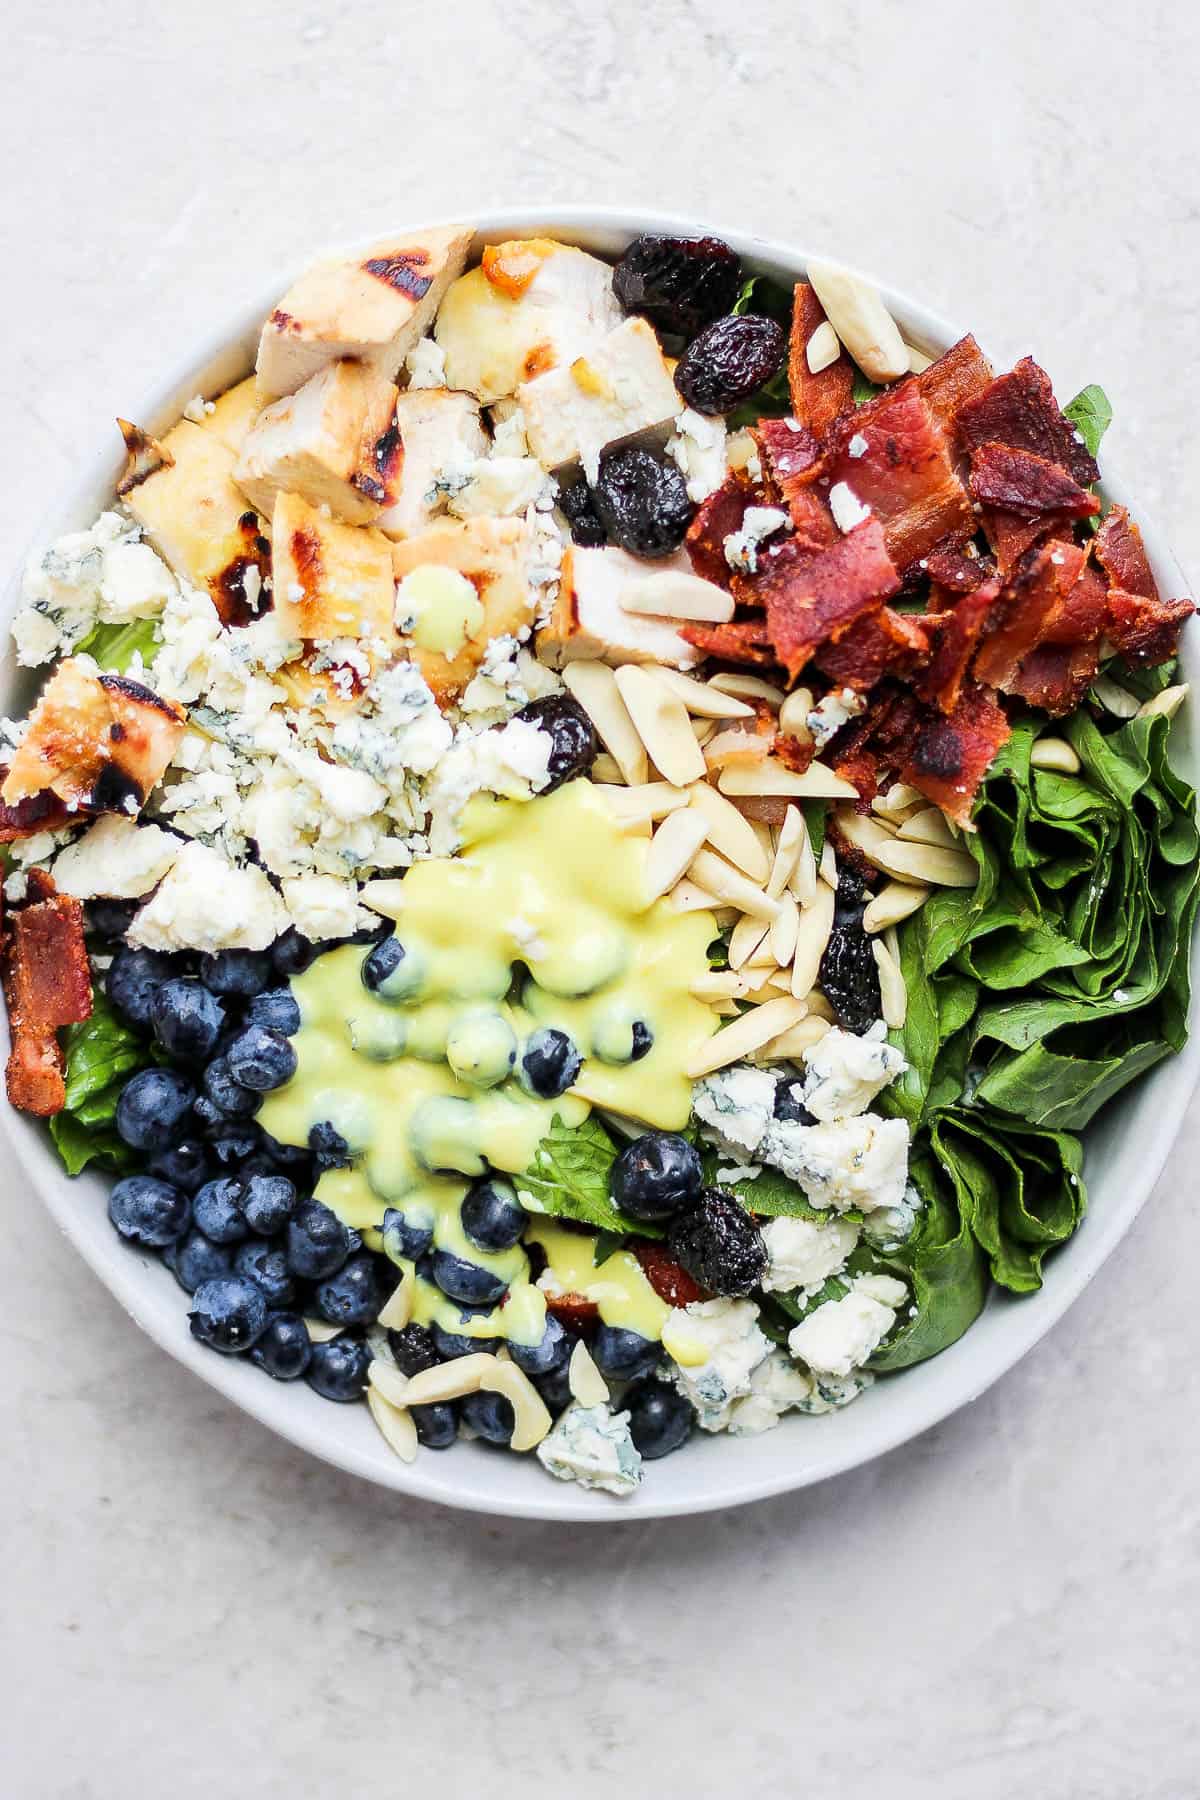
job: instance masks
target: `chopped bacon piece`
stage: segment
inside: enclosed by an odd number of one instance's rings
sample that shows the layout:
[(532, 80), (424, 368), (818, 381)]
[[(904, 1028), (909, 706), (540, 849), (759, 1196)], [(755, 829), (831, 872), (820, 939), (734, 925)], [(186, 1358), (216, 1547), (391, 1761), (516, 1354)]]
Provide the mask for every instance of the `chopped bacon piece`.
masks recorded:
[(1028, 356), (972, 399), (967, 400), (957, 412), (958, 433), (965, 450), (973, 451), (990, 442), (1026, 450), (1064, 468), (1082, 486), (1089, 486), (1099, 478), (1097, 464), (1057, 405), (1048, 375)]
[(963, 403), (982, 393), (993, 381), (993, 371), (972, 335), (967, 334), (915, 378), (916, 384), (941, 426), (949, 432)]
[(822, 547), (836, 541), (838, 532), (827, 503), (814, 485), (823, 465), (821, 448), (811, 431), (791, 419), (763, 419), (754, 431), (766, 480), (773, 499), (777, 498), (788, 508), (797, 536), (811, 547)]
[(856, 787), (863, 802), (868, 804), (884, 779), (896, 771), (913, 740), (921, 714), (912, 693), (892, 683), (887, 683), (871, 697), (867, 711), (840, 733), (834, 766), (836, 772)]
[(998, 623), (984, 641), (975, 659), (975, 676), (989, 686), (1008, 690), (1024, 658), (1042, 642), (1056, 610), (1079, 578), (1088, 552), (1065, 540), (1056, 539), (1029, 554), (1000, 600)]
[(1105, 619), (1105, 632), (1127, 665), (1134, 667), (1156, 666), (1172, 658), (1177, 652), (1180, 628), (1197, 609), (1191, 600), (1164, 601), (1130, 593), (1114, 588), (1108, 592)]
[(859, 617), (876, 609), (899, 588), (898, 576), (886, 548), (880, 521), (871, 516), (829, 548), (815, 552), (790, 539), (762, 558), (754, 584), (756, 596), (766, 604), (768, 628), (778, 658), (795, 678), (819, 644), (842, 636)]
[(900, 770), (901, 776), (959, 824), (968, 824), (978, 786), (995, 756), (1010, 735), (1011, 727), (993, 692), (983, 687), (966, 687), (950, 715), (927, 718), (918, 728), (910, 751)]
[(1048, 513), (1083, 518), (1099, 512), (1099, 501), (1058, 464), (1024, 449), (998, 443), (985, 443), (972, 452), (969, 488), (975, 500), (1034, 520)]
[(970, 664), (999, 593), (999, 583), (994, 579), (972, 592), (962, 595), (954, 606), (943, 613), (926, 617), (925, 623), (933, 646), (929, 664), (915, 677), (914, 686), (920, 697), (947, 713), (954, 712)]
[(1011, 684), (1009, 691), (1055, 717), (1065, 716), (1077, 708), (1099, 669), (1101, 643), (1096, 639), (1089, 642), (1063, 643), (1044, 643), (1025, 658)]
[(58, 1028), (88, 1018), (92, 1008), (91, 978), (84, 940), (82, 903), (68, 895), (56, 895), (10, 913), (3, 962), (3, 986), (7, 1003), (12, 1044), (6, 1072), (7, 1096), (14, 1107), (46, 1118), (60, 1111), (65, 1101), (65, 1059), (56, 1035)]
[(810, 737), (803, 739), (794, 736), (780, 735), (775, 740), (772, 753), (793, 773), (803, 773), (811, 764), (815, 755), (815, 741)]
[(1074, 646), (1098, 641), (1104, 631), (1108, 590), (1103, 577), (1093, 565), (1089, 548), (1076, 579), (1065, 590), (1050, 617), (1042, 640), (1043, 644)]
[(1125, 593), (1155, 600), (1161, 598), (1145, 548), (1141, 532), (1124, 507), (1113, 505), (1097, 529), (1093, 543), (1096, 559), (1109, 578), (1112, 587)]
[(708, 1297), (708, 1291), (699, 1286), (687, 1272), (667, 1254), (662, 1245), (649, 1239), (637, 1238), (630, 1244), (650, 1285), (659, 1298), (674, 1307), (684, 1307)]
[(681, 636), (704, 653), (724, 661), (754, 666), (769, 666), (777, 660), (765, 623), (760, 619), (710, 626), (684, 624), (680, 626)]
[(834, 683), (863, 691), (872, 688), (886, 675), (908, 676), (930, 653), (930, 640), (924, 618), (897, 612), (886, 605), (856, 622), (837, 642), (824, 645), (815, 653), (814, 662)]
[(836, 361), (815, 375), (809, 368), (807, 354), (808, 341), (827, 317), (811, 285), (801, 281), (795, 285), (789, 352), (788, 375), (794, 417), (802, 424), (821, 434), (841, 414), (851, 407), (853, 399), (854, 371), (849, 357), (841, 350)]
[[(32, 836), (43, 831), (56, 831), (77, 821), (78, 815), (70, 812), (64, 802), (47, 790), (9, 805), (0, 801), (0, 844), (6, 844)], [(0, 780), (7, 774), (7, 770), (0, 769)]]
[(720, 487), (700, 505), (686, 535), (686, 545), (696, 575), (729, 589), (732, 572), (724, 554), (725, 537), (741, 530), (747, 507), (762, 503), (748, 477), (742, 471), (730, 472)]
[(1010, 575), (1022, 557), (1047, 535), (1069, 528), (1070, 519), (1051, 514), (1032, 519), (996, 508), (984, 507), (982, 514), (982, 524), (995, 556), (1000, 573), (1006, 577)]
[(888, 554), (901, 572), (924, 557), (948, 535), (970, 536), (976, 525), (969, 497), (953, 466), (947, 437), (913, 380), (879, 396), (839, 422), (822, 477), (832, 485), (845, 483), (861, 503), (869, 507), (882, 524)]
[(959, 543), (951, 540), (935, 547), (925, 560), (925, 570), (933, 583), (954, 593), (965, 594), (973, 592), (993, 578), (996, 572), (994, 564), (990, 558), (973, 553)]

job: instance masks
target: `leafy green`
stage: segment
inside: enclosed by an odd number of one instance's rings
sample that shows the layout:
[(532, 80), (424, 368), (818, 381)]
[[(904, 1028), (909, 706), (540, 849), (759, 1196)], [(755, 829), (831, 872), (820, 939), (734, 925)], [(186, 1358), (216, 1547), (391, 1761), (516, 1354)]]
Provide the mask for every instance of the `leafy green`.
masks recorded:
[[(759, 1176), (719, 1184), (728, 1192), (736, 1196), (749, 1211), (764, 1217), (787, 1216), (825, 1222), (830, 1215), (812, 1206), (799, 1186), (779, 1170), (769, 1165), (762, 1165)], [(703, 1145), (701, 1149), (706, 1185), (716, 1185), (716, 1172), (721, 1160), (717, 1152)], [(862, 1217), (858, 1212), (847, 1215), (856, 1220)]]
[(731, 311), (738, 316), (753, 313), (770, 317), (786, 327), (791, 323), (794, 288), (767, 275), (756, 274), (746, 279)]
[(1091, 384), (1081, 390), (1063, 409), (1064, 415), (1076, 429), (1092, 457), (1096, 456), (1101, 442), (1112, 421), (1113, 415), (1111, 404), (1104, 390), (1099, 385)]
[(127, 1076), (154, 1061), (149, 1045), (120, 1019), (101, 990), (93, 992), (93, 1009), (90, 1018), (67, 1028), (63, 1039), (66, 1058), (66, 1095), (64, 1109), (50, 1119), (50, 1133), (69, 1174), (76, 1175), (91, 1162), (118, 1172), (130, 1166), (135, 1158), (113, 1128), (117, 1102)]
[[(786, 357), (778, 372), (750, 397), (736, 406), (727, 416), (727, 424), (732, 431), (752, 424), (764, 416), (787, 416), (793, 411)], [(753, 275), (746, 280), (731, 311), (738, 316), (751, 312), (773, 318), (786, 329), (790, 324), (793, 300), (793, 289), (765, 275)]]
[(801, 801), (807, 831), (811, 845), (814, 858), (819, 861), (823, 850), (829, 809), (829, 802), (825, 800), (811, 799)]
[(619, 1152), (610, 1134), (593, 1114), (578, 1127), (569, 1127), (555, 1113), (549, 1134), (541, 1141), (530, 1168), (515, 1178), (521, 1202), (529, 1210), (551, 1216), (567, 1218), (601, 1231), (619, 1235), (661, 1236), (660, 1230), (629, 1218), (611, 1201), (608, 1176)]
[(961, 1337), (982, 1311), (987, 1291), (987, 1266), (984, 1253), (973, 1233), (971, 1212), (963, 1205), (961, 1186), (948, 1167), (944, 1174), (932, 1156), (919, 1153), (910, 1164), (910, 1177), (924, 1204), (910, 1239), (880, 1260), (910, 1283), (915, 1309), (871, 1358), (871, 1368), (888, 1372), (908, 1367), (939, 1353)]
[(86, 651), (102, 669), (124, 674), (138, 654), (147, 667), (152, 662), (161, 643), (158, 621), (152, 619), (138, 619), (125, 624), (99, 624), (75, 647), (80, 651)]
[(864, 404), (883, 391), (882, 386), (873, 382), (855, 365), (853, 376), (852, 398), (855, 405), (859, 406)]

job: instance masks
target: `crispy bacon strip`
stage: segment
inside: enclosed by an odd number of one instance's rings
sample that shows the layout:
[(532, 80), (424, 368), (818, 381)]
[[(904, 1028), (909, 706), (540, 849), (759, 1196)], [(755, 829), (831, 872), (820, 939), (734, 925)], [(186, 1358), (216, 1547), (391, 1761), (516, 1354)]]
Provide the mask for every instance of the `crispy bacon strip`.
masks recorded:
[(949, 540), (935, 547), (925, 560), (925, 569), (932, 583), (957, 594), (967, 594), (975, 591), (995, 576), (995, 566), (990, 558), (972, 553), (968, 548), (953, 540)]
[(914, 678), (914, 688), (921, 698), (946, 713), (952, 713), (957, 705), (968, 668), (999, 596), (999, 582), (993, 579), (971, 593), (963, 594), (954, 606), (945, 612), (928, 617), (925, 622), (932, 645), (932, 653), (928, 665)]
[(65, 1100), (65, 1059), (56, 1034), (60, 1027), (89, 1018), (92, 1007), (92, 986), (84, 939), (82, 903), (69, 896), (56, 894), (13, 912), (9, 916), (2, 971), (12, 1044), (6, 1072), (7, 1096), (14, 1107), (46, 1118), (61, 1110)]
[(1008, 721), (993, 692), (984, 687), (965, 687), (951, 714), (927, 717), (918, 728), (910, 752), (900, 769), (901, 776), (959, 824), (968, 824), (976, 792), (993, 759), (1012, 732)]
[(882, 525), (887, 552), (900, 572), (926, 557), (947, 535), (970, 536), (976, 525), (969, 497), (953, 466), (947, 437), (914, 381), (908, 381), (863, 406), (837, 424), (821, 483), (845, 483), (862, 504), (869, 506)]
[(886, 549), (883, 528), (873, 515), (831, 546), (814, 552), (791, 538), (762, 559), (754, 583), (756, 597), (766, 605), (768, 630), (777, 656), (794, 679), (820, 644), (843, 635), (858, 618), (876, 609), (899, 588), (899, 577)]
[(962, 446), (970, 453), (991, 442), (1025, 450), (1064, 468), (1080, 486), (1089, 486), (1098, 480), (1098, 466), (1056, 404), (1049, 376), (1028, 356), (957, 410), (957, 427)]
[(1108, 592), (1104, 623), (1105, 632), (1125, 662), (1132, 667), (1152, 667), (1169, 660), (1177, 653), (1179, 633), (1183, 625), (1197, 609), (1191, 600), (1161, 601), (1113, 588)]
[(713, 626), (685, 624), (680, 627), (681, 636), (706, 654), (724, 661), (752, 666), (771, 666), (776, 659), (765, 621), (757, 619)]
[(941, 426), (950, 433), (960, 408), (967, 402), (982, 393), (993, 381), (993, 371), (972, 335), (967, 334), (915, 378), (918, 389)]
[(1093, 542), (1094, 556), (1109, 578), (1112, 587), (1125, 593), (1153, 600), (1161, 598), (1149, 561), (1141, 532), (1124, 507), (1113, 505), (1097, 529)]
[(1078, 484), (1065, 468), (1029, 451), (998, 443), (985, 443), (972, 452), (969, 486), (975, 500), (1035, 520), (1048, 513), (1083, 518), (1100, 511), (1097, 498)]
[(795, 773), (802, 773), (811, 765), (816, 753), (814, 740), (810, 737), (805, 739), (787, 735), (778, 735), (775, 740), (772, 749), (773, 754), (790, 770)]
[(884, 606), (856, 622), (837, 642), (823, 645), (814, 656), (815, 663), (834, 683), (862, 691), (872, 688), (886, 675), (908, 677), (929, 655), (931, 642), (925, 619)]
[(912, 693), (892, 683), (885, 683), (871, 698), (867, 711), (840, 733), (834, 766), (836, 772), (857, 788), (862, 805), (866, 806), (888, 777), (895, 773), (913, 741), (921, 713)]
[(1072, 644), (1044, 643), (1023, 660), (1009, 691), (1055, 717), (1065, 716), (1077, 708), (1098, 671), (1100, 659), (1100, 643), (1096, 640)]
[(1084, 550), (1085, 559), (1074, 582), (1063, 592), (1047, 623), (1042, 642), (1049, 645), (1077, 646), (1098, 641), (1105, 627), (1107, 592), (1106, 582), (1092, 563), (1090, 550)]
[[(79, 816), (70, 812), (63, 801), (50, 791), (46, 790), (10, 805), (0, 801), (0, 844), (8, 844), (44, 831), (54, 831), (77, 822)], [(0, 766), (0, 783), (8, 771)]]
[(838, 532), (827, 504), (815, 485), (822, 468), (821, 446), (811, 431), (791, 419), (763, 419), (754, 432), (770, 495), (788, 508), (797, 537), (812, 547), (822, 547), (836, 541)]
[(1005, 577), (1010, 575), (1024, 555), (1046, 536), (1069, 528), (1070, 519), (1051, 514), (1033, 519), (992, 507), (983, 507), (982, 523), (1000, 572)]
[(843, 349), (833, 364), (815, 375), (807, 364), (808, 341), (827, 317), (811, 285), (801, 281), (795, 287), (789, 350), (788, 377), (794, 417), (803, 425), (822, 434), (834, 420), (852, 405), (854, 376), (852, 363)]
[(686, 535), (685, 543), (696, 575), (729, 589), (732, 572), (724, 554), (724, 541), (726, 537), (741, 530), (747, 507), (764, 503), (743, 471), (730, 472), (720, 487), (700, 505)]
[(1055, 611), (1079, 578), (1088, 552), (1066, 540), (1054, 539), (1029, 555), (1001, 599), (999, 622), (982, 644), (975, 658), (975, 678), (989, 686), (1009, 690), (1023, 659), (1043, 641)]

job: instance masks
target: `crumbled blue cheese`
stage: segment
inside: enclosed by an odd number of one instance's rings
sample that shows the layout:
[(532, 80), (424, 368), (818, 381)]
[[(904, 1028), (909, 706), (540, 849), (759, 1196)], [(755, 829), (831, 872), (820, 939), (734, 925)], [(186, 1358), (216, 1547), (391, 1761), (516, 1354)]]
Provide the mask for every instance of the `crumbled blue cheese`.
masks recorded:
[(140, 529), (121, 514), (111, 511), (102, 513), (90, 530), (62, 535), (47, 549), (30, 556), (24, 575), (21, 606), (11, 624), (18, 660), (24, 666), (35, 666), (69, 652), (100, 623), (123, 623), (133, 618), (158, 616), (177, 587), (168, 567), (149, 546), (140, 542)]
[(793, 1292), (819, 1289), (826, 1280), (840, 1272), (859, 1239), (859, 1227), (853, 1223), (839, 1218), (820, 1221), (781, 1216), (769, 1221), (762, 1230), (770, 1261), (762, 1285), (765, 1291)]
[(746, 509), (740, 530), (725, 536), (723, 545), (725, 559), (731, 569), (741, 573), (754, 573), (758, 566), (758, 549), (764, 541), (789, 524), (789, 514), (777, 508), (752, 506)]
[(773, 1120), (766, 1130), (759, 1155), (797, 1182), (814, 1208), (841, 1211), (898, 1206), (903, 1197), (907, 1178), (908, 1126), (903, 1119), (886, 1119), (867, 1112), (856, 1117), (806, 1126), (795, 1121)]
[(451, 854), (460, 843), (459, 823), (463, 809), (474, 794), (484, 790), (510, 798), (528, 799), (547, 785), (552, 739), (531, 722), (513, 718), (500, 728), (460, 734), (435, 771), (425, 795), (430, 809), (429, 845), (434, 856)]
[(751, 1300), (720, 1298), (673, 1309), (662, 1327), (662, 1345), (674, 1362), (670, 1372), (675, 1385), (694, 1407), (701, 1429), (712, 1432), (724, 1429), (729, 1422), (728, 1408), (734, 1401), (751, 1392), (751, 1374), (768, 1353), (771, 1345), (758, 1324), (759, 1309)]
[(359, 904), (357, 883), (325, 874), (284, 879), (281, 884), (283, 900), (293, 924), (302, 935), (315, 942), (350, 936), (359, 929), (376, 923), (374, 916)]
[(432, 336), (427, 336), (417, 341), (405, 357), (404, 367), (408, 375), (408, 387), (413, 389), (446, 387), (446, 375), (445, 353)]
[(894, 1325), (897, 1311), (909, 1295), (904, 1283), (888, 1275), (856, 1276), (847, 1295), (819, 1306), (788, 1333), (788, 1349), (813, 1371), (843, 1378), (867, 1361)]
[(686, 407), (676, 418), (674, 432), (666, 444), (666, 452), (675, 462), (685, 479), (689, 498), (696, 504), (703, 502), (722, 485), (727, 472), (725, 423), (721, 417), (703, 415)]
[(52, 868), (58, 889), (81, 900), (98, 897), (123, 898), (142, 898), (164, 877), (175, 862), (182, 846), (179, 838), (152, 824), (139, 824), (119, 814), (106, 815), (60, 852)]
[(829, 693), (808, 713), (806, 723), (819, 752), (832, 737), (854, 718), (862, 714), (866, 707), (866, 697), (845, 686)]
[(545, 493), (553, 501), (557, 488), (538, 461), (529, 457), (492, 455), (486, 458), (477, 458), (456, 467), (454, 485), (447, 489), (447, 510), (464, 520), (476, 516), (513, 516), (522, 514)]
[(835, 521), (841, 533), (848, 533), (871, 516), (871, 508), (859, 500), (847, 483), (838, 481), (831, 488), (829, 494), (829, 505)]
[(461, 711), (475, 723), (501, 723), (530, 701), (560, 691), (562, 684), (560, 676), (540, 662), (512, 634), (494, 638), (487, 646), (480, 667), (459, 701)]
[(755, 1154), (773, 1117), (777, 1078), (773, 1071), (734, 1064), (696, 1082), (693, 1092), (693, 1110), (705, 1127), (704, 1136), (737, 1160), (744, 1153)]
[(809, 1410), (816, 1393), (816, 1383), (812, 1376), (793, 1362), (783, 1350), (773, 1349), (754, 1370), (751, 1376), (750, 1393), (733, 1403), (729, 1410), (728, 1429), (732, 1436), (758, 1435), (775, 1427), (785, 1413), (794, 1410)]
[(209, 954), (225, 949), (265, 950), (290, 924), (286, 909), (264, 872), (255, 866), (234, 867), (216, 851), (195, 840), (183, 844), (174, 864), (152, 897), (136, 915), (127, 933), (129, 943), (164, 951), (195, 949)]
[(802, 1094), (803, 1105), (816, 1120), (825, 1122), (856, 1116), (866, 1111), (878, 1094), (909, 1067), (903, 1054), (886, 1042), (887, 1027), (879, 1020), (860, 1036), (835, 1027), (803, 1054), (807, 1072)]
[(623, 1499), (634, 1492), (642, 1479), (642, 1459), (629, 1433), (629, 1413), (613, 1413), (607, 1405), (582, 1406), (573, 1402), (537, 1447), (536, 1454), (543, 1467), (557, 1479), (575, 1482), (586, 1489), (603, 1490)]

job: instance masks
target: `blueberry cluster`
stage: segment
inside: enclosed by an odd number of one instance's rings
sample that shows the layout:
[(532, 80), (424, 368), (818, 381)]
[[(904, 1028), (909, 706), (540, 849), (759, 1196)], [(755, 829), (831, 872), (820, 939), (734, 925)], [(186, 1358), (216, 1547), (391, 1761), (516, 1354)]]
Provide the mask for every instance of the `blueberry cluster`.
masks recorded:
[(740, 1297), (751, 1292), (765, 1274), (768, 1257), (762, 1233), (751, 1215), (733, 1195), (717, 1187), (705, 1188), (701, 1155), (690, 1141), (679, 1134), (651, 1131), (632, 1141), (615, 1161), (610, 1176), (610, 1192), (615, 1203), (631, 1218), (664, 1226), (669, 1255), (708, 1293)]

